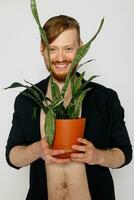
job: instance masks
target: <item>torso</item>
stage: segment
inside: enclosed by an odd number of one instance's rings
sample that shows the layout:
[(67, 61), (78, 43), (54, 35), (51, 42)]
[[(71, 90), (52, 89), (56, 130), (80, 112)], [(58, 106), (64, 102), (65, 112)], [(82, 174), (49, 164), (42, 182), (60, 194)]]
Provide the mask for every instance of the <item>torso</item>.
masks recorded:
[[(72, 162), (65, 164), (61, 164), (45, 163), (46, 168), (47, 180), (48, 196), (48, 200), (82, 200), (80, 199), (87, 200), (91, 200), (90, 194), (88, 186), (86, 173), (85, 164), (81, 163), (73, 162)], [(40, 125), (41, 133), (41, 137), (44, 137), (44, 127), (45, 115), (43, 111), (41, 109), (40, 120)]]

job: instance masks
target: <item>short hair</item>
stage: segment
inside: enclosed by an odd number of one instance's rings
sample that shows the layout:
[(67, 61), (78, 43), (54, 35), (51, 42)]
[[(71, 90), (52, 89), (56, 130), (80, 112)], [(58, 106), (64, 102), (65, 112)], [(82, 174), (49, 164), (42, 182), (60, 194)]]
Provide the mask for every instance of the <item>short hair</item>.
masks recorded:
[[(80, 44), (81, 41), (80, 36), (80, 28), (79, 24), (77, 20), (69, 16), (63, 15), (57, 15), (59, 16), (55, 16), (49, 19), (48, 20), (44, 25), (43, 28), (45, 30), (49, 44), (53, 42), (63, 31), (70, 29), (76, 29), (78, 37), (78, 43)], [(44, 43), (43, 39), (41, 37), (41, 42)]]

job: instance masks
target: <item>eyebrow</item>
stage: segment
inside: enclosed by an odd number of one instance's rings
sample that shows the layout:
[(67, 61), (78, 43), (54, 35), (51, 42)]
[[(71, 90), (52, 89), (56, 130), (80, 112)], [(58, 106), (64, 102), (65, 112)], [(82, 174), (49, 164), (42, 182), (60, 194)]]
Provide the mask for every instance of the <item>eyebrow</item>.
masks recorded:
[[(75, 45), (73, 44), (69, 44), (64, 46), (65, 48), (68, 47)], [(56, 47), (58, 46), (52, 45), (48, 45), (51, 47)]]

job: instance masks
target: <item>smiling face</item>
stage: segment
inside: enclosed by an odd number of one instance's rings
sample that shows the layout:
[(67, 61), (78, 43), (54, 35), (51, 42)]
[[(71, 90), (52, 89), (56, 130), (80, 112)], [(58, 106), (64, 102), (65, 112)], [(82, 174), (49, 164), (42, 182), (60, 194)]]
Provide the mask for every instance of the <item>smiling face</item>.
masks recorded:
[[(78, 41), (78, 35), (76, 29), (68, 29), (64, 31), (52, 42), (51, 42), (49, 46), (50, 50), (51, 69), (52, 74), (54, 79), (60, 82), (64, 82), (68, 73), (69, 70), (72, 62), (75, 56), (76, 52), (80, 45)], [(48, 58), (46, 48), (43, 48), (42, 43), (41, 45), (41, 54), (43, 55), (44, 59), (46, 65), (48, 70), (50, 71), (48, 60)]]

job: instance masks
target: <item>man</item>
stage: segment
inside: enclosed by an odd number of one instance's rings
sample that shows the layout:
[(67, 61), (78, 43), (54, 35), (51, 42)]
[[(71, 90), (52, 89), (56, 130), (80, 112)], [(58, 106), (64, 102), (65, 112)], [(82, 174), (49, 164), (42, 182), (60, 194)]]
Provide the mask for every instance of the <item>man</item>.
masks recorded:
[[(118, 168), (130, 163), (132, 156), (132, 149), (129, 137), (124, 122), (124, 111), (120, 104), (118, 97), (115, 91), (95, 83), (90, 83), (92, 88), (87, 94), (83, 102), (81, 115), (87, 119), (84, 137), (77, 140), (82, 144), (80, 145), (73, 145), (72, 148), (82, 152), (83, 153), (72, 153), (70, 159), (59, 159), (55, 157), (55, 155), (64, 153), (64, 150), (56, 150), (50, 149), (48, 144), (44, 136), (44, 123), (45, 115), (38, 107), (36, 120), (31, 121), (32, 110), (34, 103), (32, 100), (22, 95), (23, 94), (18, 95), (15, 101), (15, 110), (13, 118), (13, 123), (8, 140), (6, 148), (6, 157), (9, 165), (17, 169), (25, 166), (30, 165), (30, 188), (27, 196), (27, 200), (47, 200), (45, 199), (54, 200), (82, 200), (115, 200), (113, 181), (110, 173), (109, 168)], [(80, 36), (80, 28), (78, 22), (74, 19), (68, 16), (61, 15), (49, 19), (43, 27), (46, 32), (48, 38), (50, 50), (50, 57), (52, 65), (51, 70), (55, 81), (61, 89), (62, 88), (73, 59), (77, 50), (82, 44)], [(48, 78), (38, 83), (37, 85), (50, 99), (51, 97), (50, 83)], [(41, 41), (40, 50), (49, 71), (48, 60), (45, 44), (42, 39)], [(71, 89), (68, 87), (64, 104), (67, 105), (71, 97)]]

